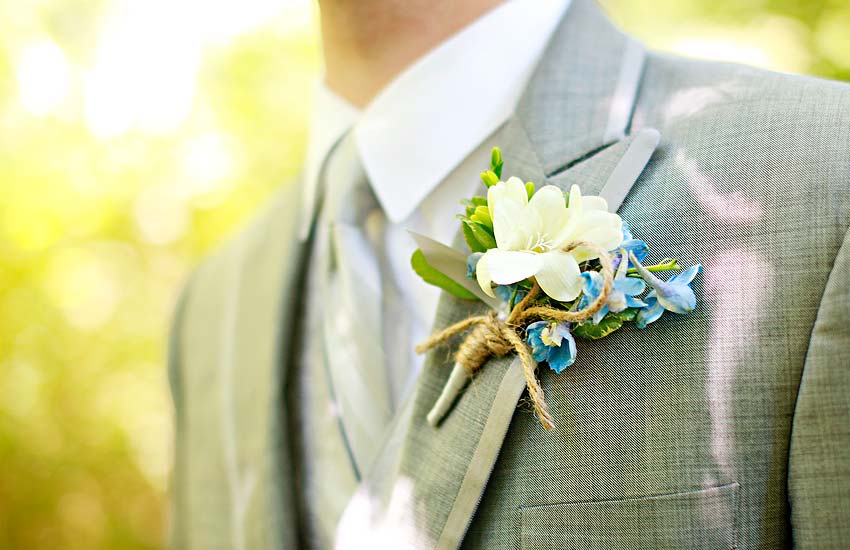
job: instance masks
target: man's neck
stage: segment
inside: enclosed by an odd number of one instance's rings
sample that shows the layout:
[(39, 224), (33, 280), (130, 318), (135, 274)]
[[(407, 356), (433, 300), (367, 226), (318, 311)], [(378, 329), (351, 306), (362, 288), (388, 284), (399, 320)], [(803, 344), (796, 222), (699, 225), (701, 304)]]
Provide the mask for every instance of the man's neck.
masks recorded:
[(505, 0), (320, 0), (321, 28), (327, 86), (356, 106), (363, 107), (387, 84), (398, 74), (417, 59), (452, 35)]

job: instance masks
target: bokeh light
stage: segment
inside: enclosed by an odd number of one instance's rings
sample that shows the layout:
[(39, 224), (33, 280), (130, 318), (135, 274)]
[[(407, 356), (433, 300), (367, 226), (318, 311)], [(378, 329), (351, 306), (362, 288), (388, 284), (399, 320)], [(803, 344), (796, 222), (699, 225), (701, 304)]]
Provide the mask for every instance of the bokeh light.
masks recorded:
[[(176, 295), (191, 266), (246, 219), (270, 194), (296, 176), (302, 159), (312, 83), (320, 67), (315, 6), (303, 0), (0, 0), (0, 465), (0, 549), (151, 549), (163, 547), (167, 521), (167, 488), (172, 446), (171, 410), (164, 367), (166, 329)], [(735, 61), (847, 80), (850, 76), (850, 7), (845, 1), (795, 2), (788, 0), (603, 0), (615, 21), (652, 47), (694, 56)]]

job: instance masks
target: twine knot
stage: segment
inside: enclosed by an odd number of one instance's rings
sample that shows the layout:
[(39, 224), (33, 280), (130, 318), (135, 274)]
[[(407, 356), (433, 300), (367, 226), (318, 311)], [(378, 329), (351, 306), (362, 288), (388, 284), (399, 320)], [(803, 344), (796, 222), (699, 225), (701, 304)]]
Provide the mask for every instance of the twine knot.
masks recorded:
[(497, 319), (496, 313), (490, 313), (471, 331), (458, 350), (454, 359), (460, 364), (471, 374), (478, 370), (486, 361), (490, 357), (502, 357), (511, 352), (514, 348), (506, 334), (511, 329), (503, 322)]
[(562, 250), (567, 253), (581, 246), (597, 254), (602, 268), (603, 288), (598, 297), (584, 309), (569, 311), (542, 305), (531, 305), (541, 292), (539, 284), (534, 279), (532, 287), (523, 299), (515, 305), (505, 321), (499, 320), (495, 311), (479, 316), (473, 316), (458, 322), (434, 334), (416, 347), (416, 352), (422, 354), (469, 329), (473, 329), (462, 342), (455, 354), (455, 361), (464, 368), (470, 377), (492, 357), (502, 357), (515, 350), (520, 359), (530, 398), (542, 426), (547, 430), (552, 430), (555, 425), (545, 400), (543, 390), (536, 376), (537, 363), (530, 349), (521, 336), (523, 330), (533, 319), (560, 322), (580, 322), (591, 317), (600, 310), (607, 300), (613, 285), (613, 269), (608, 252), (593, 243), (578, 241), (567, 246)]

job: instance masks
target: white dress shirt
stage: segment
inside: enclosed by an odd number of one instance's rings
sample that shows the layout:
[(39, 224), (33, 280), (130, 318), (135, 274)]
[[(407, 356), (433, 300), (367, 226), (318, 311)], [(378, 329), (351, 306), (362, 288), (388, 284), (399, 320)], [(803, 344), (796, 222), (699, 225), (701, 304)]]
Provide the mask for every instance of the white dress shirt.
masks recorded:
[[(357, 148), (373, 190), (388, 221), (383, 237), (386, 260), (411, 317), (407, 336), (400, 341), (419, 342), (429, 334), (440, 290), (423, 282), (410, 268), (410, 257), (417, 247), (408, 233), (408, 229), (449, 244), (460, 227), (455, 216), (464, 211), (460, 201), (473, 195), (480, 184), (479, 173), (488, 167), (493, 134), (509, 118), (569, 0), (511, 0), (495, 8), (416, 61), (388, 85), (361, 111), (319, 83), (315, 92), (305, 170), (304, 210), (316, 210), (319, 171), (332, 145), (348, 130), (353, 128)], [(422, 362), (410, 346), (404, 385), (409, 388)], [(399, 330), (391, 320), (384, 320), (384, 331)], [(304, 239), (309, 231), (309, 218), (299, 233)]]

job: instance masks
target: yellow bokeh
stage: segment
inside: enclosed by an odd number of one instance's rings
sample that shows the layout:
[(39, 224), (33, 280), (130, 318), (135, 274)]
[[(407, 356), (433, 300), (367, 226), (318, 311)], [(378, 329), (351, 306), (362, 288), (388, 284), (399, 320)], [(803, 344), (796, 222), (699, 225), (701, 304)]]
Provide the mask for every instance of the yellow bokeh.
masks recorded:
[[(166, 330), (176, 294), (193, 264), (245, 220), (270, 194), (296, 176), (302, 159), (311, 88), (320, 64), (314, 8), (307, 0), (43, 0), (28, 2), (0, 1), (0, 353), (0, 549), (161, 549), (167, 526), (167, 487), (172, 445), (171, 414), (164, 363)], [(657, 49), (839, 79), (850, 79), (850, 8), (845, 2), (617, 0), (602, 1), (619, 25)]]

